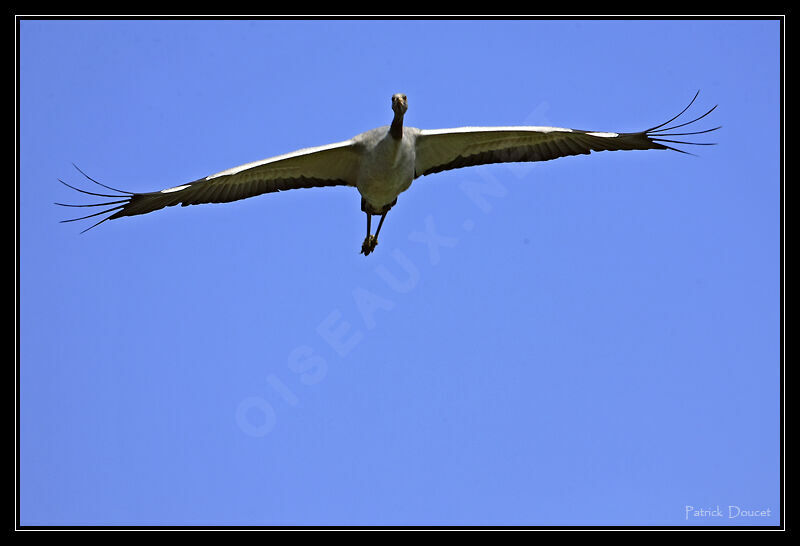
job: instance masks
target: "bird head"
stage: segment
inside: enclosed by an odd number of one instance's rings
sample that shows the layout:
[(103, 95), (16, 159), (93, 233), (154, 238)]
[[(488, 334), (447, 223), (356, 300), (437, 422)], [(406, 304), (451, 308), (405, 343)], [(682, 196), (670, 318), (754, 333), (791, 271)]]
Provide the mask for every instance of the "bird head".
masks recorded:
[(401, 93), (397, 93), (392, 96), (392, 110), (397, 114), (404, 115), (408, 108), (407, 96)]

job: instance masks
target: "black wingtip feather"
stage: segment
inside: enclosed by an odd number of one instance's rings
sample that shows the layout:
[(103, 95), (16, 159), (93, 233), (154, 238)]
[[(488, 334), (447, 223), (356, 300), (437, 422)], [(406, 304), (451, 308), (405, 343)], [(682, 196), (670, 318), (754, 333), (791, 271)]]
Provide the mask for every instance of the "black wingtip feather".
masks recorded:
[(699, 96), (700, 90), (698, 90), (693, 98), (690, 102), (682, 111), (672, 118), (665, 122), (656, 126), (646, 130), (645, 132), (648, 133), (655, 131), (664, 126), (667, 125), (679, 117), (690, 108), (697, 98)]
[(53, 203), (60, 206), (71, 207), (89, 207), (106, 206), (114, 204), (122, 203), (126, 203), (130, 200), (126, 199), (125, 200), (106, 202), (102, 203), (86, 204), (68, 204), (55, 202)]
[(92, 214), (77, 218), (69, 219), (60, 221), (60, 223), (67, 223), (86, 219), (107, 213), (121, 209), (125, 206), (123, 205), (119, 206), (108, 209)]
[(106, 185), (97, 181), (88, 175), (83, 171), (74, 163), (72, 163), (73, 167), (81, 173), (85, 177), (89, 180), (101, 186), (116, 192), (131, 195), (133, 195), (133, 192), (129, 192), (124, 190), (120, 190)]
[(656, 132), (669, 131), (691, 124), (696, 122), (702, 119), (707, 116), (715, 110), (719, 106), (716, 105), (702, 115), (690, 121), (677, 125), (669, 127), (665, 127), (661, 129), (653, 130), (647, 131), (652, 133)]
[(125, 197), (123, 196), (117, 195), (101, 194), (80, 189), (73, 186), (67, 183), (60, 179), (56, 179), (64, 185), (76, 191), (89, 195), (104, 197), (114, 198)]
[(645, 131), (644, 134), (653, 142), (665, 147), (667, 149), (695, 156), (697, 155), (668, 145), (665, 143), (698, 146), (705, 146), (716, 145), (716, 143), (706, 143), (674, 140), (663, 137), (687, 136), (703, 134), (712, 132), (721, 129), (722, 125), (704, 130), (682, 132), (676, 133), (671, 131), (689, 125), (701, 120), (713, 112), (719, 105), (715, 105), (703, 114), (689, 121), (674, 125), (669, 125), (682, 116), (694, 103), (699, 95), (699, 89), (688, 105), (679, 113), (667, 121)]
[[(130, 203), (131, 197), (136, 194), (108, 186), (94, 179), (89, 176), (73, 163), (73, 165), (84, 177), (102, 187), (117, 192), (123, 195), (117, 195), (93, 192), (78, 188), (67, 183), (59, 178), (57, 180), (71, 189), (84, 194), (99, 197), (111, 198), (116, 200), (99, 203), (79, 204), (72, 204), (55, 202), (56, 205), (67, 207), (108, 207), (112, 205), (117, 205), (96, 213), (76, 218), (68, 219), (60, 221), (60, 223), (68, 223), (86, 219), (114, 212), (122, 209)], [(111, 218), (110, 215), (80, 232), (84, 233)]]

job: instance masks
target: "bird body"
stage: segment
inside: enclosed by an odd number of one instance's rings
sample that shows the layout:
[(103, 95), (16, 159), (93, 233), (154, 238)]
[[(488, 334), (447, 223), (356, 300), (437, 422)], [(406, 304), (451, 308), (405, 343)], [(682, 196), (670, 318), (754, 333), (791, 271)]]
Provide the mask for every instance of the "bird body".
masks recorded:
[[(230, 202), (262, 194), (292, 189), (334, 186), (351, 186), (357, 188), (362, 197), (361, 209), (367, 214), (367, 235), (360, 251), (367, 256), (375, 249), (378, 234), (388, 211), (395, 205), (398, 195), (407, 190), (416, 178), (446, 170), (493, 163), (541, 161), (605, 150), (671, 150), (687, 153), (669, 144), (707, 145), (711, 144), (674, 140), (669, 137), (707, 133), (720, 128), (676, 133), (671, 131), (696, 122), (711, 113), (716, 106), (694, 120), (667, 127), (693, 104), (697, 96), (676, 116), (664, 123), (643, 131), (628, 133), (588, 131), (556, 127), (521, 126), (505, 127), (464, 127), (449, 129), (424, 130), (404, 126), (404, 116), (408, 108), (407, 95), (398, 93), (392, 96), (393, 119), (391, 124), (365, 132), (345, 141), (304, 149), (231, 168), (192, 182), (149, 193), (135, 193), (114, 189), (85, 175), (90, 181), (119, 194), (96, 193), (76, 188), (60, 180), (64, 184), (84, 194), (119, 199), (115, 201), (85, 205), (57, 204), (72, 207), (111, 207), (97, 213), (64, 221), (70, 222), (112, 213), (84, 231), (111, 219), (148, 213), (168, 206)], [(372, 215), (380, 215), (381, 219), (375, 234), (371, 234)]]
[(419, 130), (414, 128), (404, 127), (402, 139), (393, 139), (386, 126), (361, 134), (353, 138), (360, 156), (356, 185), (358, 190), (370, 209), (376, 214), (395, 201), (399, 194), (407, 190), (415, 177), (415, 140)]

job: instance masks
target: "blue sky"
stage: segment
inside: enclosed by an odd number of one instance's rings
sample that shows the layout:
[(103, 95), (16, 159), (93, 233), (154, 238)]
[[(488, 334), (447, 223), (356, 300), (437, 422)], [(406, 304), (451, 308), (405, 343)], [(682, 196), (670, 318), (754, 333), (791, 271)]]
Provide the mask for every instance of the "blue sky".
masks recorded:
[[(779, 450), (780, 322), (779, 23), (769, 21), (25, 21), (20, 22), (19, 352), (20, 358), (20, 522), (30, 525), (774, 525), (780, 523)], [(355, 188), (286, 191), (229, 204), (169, 208), (148, 215), (116, 220), (80, 235), (89, 222), (58, 224), (73, 213), (52, 202), (92, 202), (56, 179), (93, 191), (71, 163), (105, 184), (135, 192), (160, 190), (258, 159), (341, 140), (391, 121), (390, 95), (408, 94), (407, 125), (428, 129), (473, 125), (549, 125), (601, 131), (636, 131), (661, 123), (680, 111), (700, 88), (695, 114), (719, 104), (702, 127), (723, 126), (694, 157), (672, 152), (608, 152), (541, 163), (485, 166), (419, 178), (389, 213), (374, 255), (359, 255), (366, 223)], [(465, 187), (485, 188), (477, 199)]]

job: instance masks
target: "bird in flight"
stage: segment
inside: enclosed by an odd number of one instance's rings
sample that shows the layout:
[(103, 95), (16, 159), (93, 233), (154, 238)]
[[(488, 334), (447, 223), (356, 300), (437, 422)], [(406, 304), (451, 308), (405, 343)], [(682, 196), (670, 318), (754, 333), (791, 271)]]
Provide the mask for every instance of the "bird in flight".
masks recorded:
[[(361, 194), (361, 209), (367, 217), (366, 237), (361, 247), (361, 254), (370, 255), (378, 243), (378, 235), (388, 212), (396, 204), (398, 195), (408, 189), (416, 178), (446, 170), (493, 163), (544, 161), (566, 156), (609, 150), (671, 150), (688, 153), (669, 144), (713, 145), (671, 138), (712, 132), (720, 128), (679, 132), (673, 131), (694, 123), (710, 114), (716, 106), (694, 120), (672, 125), (696, 100), (699, 90), (687, 107), (668, 121), (640, 132), (623, 133), (579, 130), (567, 128), (532, 126), (466, 127), (446, 129), (420, 129), (404, 126), (404, 117), (408, 109), (407, 95), (398, 92), (390, 98), (394, 115), (391, 124), (365, 132), (345, 141), (304, 149), (231, 168), (195, 181), (153, 192), (135, 193), (114, 189), (93, 179), (78, 169), (89, 180), (118, 194), (96, 193), (76, 188), (59, 179), (65, 185), (84, 194), (114, 199), (106, 202), (80, 205), (56, 203), (68, 207), (109, 207), (97, 213), (62, 221), (73, 222), (112, 213), (89, 227), (86, 231), (108, 220), (148, 213), (170, 206), (230, 202), (268, 193), (301, 188), (340, 186), (354, 186)], [(377, 230), (371, 234), (371, 216), (380, 216)]]

